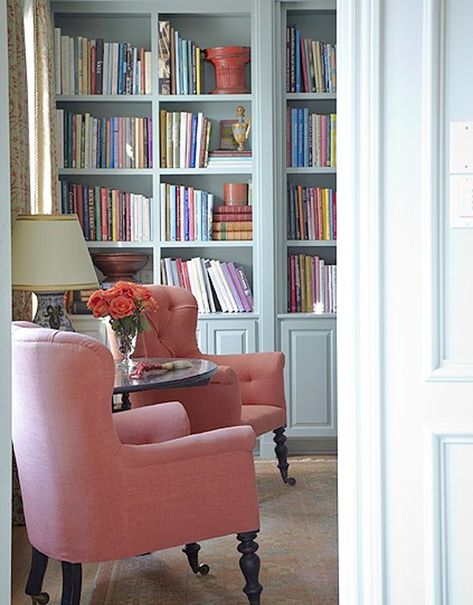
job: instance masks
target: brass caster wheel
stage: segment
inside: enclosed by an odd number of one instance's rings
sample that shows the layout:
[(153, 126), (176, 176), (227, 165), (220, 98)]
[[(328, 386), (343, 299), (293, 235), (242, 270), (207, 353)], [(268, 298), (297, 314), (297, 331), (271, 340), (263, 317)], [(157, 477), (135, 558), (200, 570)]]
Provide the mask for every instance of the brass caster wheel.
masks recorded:
[(202, 575), (200, 576), (205, 576), (209, 573), (210, 569), (208, 565), (206, 564), (201, 564), (198, 569), (196, 573)]
[(37, 595), (30, 595), (32, 600), (32, 605), (45, 605), (49, 602), (50, 598), (49, 594), (45, 592), (42, 592)]
[(294, 478), (290, 477), (288, 479), (287, 477), (286, 483), (287, 485), (294, 486), (296, 485), (296, 480)]

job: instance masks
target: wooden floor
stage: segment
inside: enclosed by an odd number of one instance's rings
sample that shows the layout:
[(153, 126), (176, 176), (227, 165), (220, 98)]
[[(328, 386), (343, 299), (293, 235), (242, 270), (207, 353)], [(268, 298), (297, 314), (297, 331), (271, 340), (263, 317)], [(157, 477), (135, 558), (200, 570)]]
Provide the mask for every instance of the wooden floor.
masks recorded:
[[(25, 527), (17, 526), (13, 528), (12, 545), (12, 594), (11, 605), (31, 605), (31, 599), (25, 595), (24, 591), (29, 571), (29, 567), (31, 556), (31, 548), (26, 533)], [(50, 594), (50, 605), (56, 605), (60, 604), (62, 583), (61, 576), (61, 568), (60, 563), (54, 560), (50, 560), (42, 589)], [(93, 590), (98, 564), (85, 564), (82, 566), (83, 572), (83, 580), (81, 605), (88, 605)]]

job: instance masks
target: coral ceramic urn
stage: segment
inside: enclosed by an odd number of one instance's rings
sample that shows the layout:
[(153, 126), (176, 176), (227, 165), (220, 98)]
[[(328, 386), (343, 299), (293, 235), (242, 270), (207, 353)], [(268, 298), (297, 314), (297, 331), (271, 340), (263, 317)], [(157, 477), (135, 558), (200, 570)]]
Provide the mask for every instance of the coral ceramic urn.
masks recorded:
[(231, 94), (248, 93), (249, 91), (245, 81), (245, 65), (250, 62), (250, 51), (249, 47), (233, 46), (219, 47), (205, 49), (205, 56), (206, 60), (214, 65), (215, 69), (216, 87), (211, 94)]

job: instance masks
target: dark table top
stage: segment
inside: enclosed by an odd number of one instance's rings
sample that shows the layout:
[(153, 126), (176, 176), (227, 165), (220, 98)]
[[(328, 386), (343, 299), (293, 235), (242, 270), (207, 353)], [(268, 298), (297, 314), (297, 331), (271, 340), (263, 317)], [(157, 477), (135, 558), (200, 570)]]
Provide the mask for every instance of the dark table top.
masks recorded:
[[(128, 371), (118, 362), (116, 365), (115, 373), (114, 394), (121, 394), (146, 390), (197, 386), (207, 384), (210, 380), (211, 376), (217, 371), (217, 364), (206, 360), (188, 359), (192, 363), (192, 367), (183, 369), (166, 371), (167, 370), (158, 370), (149, 375), (139, 379), (133, 379), (128, 376)], [(137, 362), (142, 361), (153, 363), (159, 362), (176, 361), (172, 358), (142, 358), (133, 360)]]

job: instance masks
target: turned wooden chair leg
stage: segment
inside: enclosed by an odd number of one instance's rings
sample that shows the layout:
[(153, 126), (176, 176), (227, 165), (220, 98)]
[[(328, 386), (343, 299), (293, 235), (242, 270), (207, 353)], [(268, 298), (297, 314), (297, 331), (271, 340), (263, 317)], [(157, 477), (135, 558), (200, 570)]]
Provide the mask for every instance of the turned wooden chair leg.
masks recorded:
[(50, 598), (48, 593), (42, 591), (42, 586), (44, 577), (48, 563), (48, 557), (33, 547), (32, 548), (32, 557), (30, 570), (25, 590), (25, 593), (31, 597), (33, 605), (46, 605), (49, 601)]
[(242, 555), (240, 559), (240, 567), (246, 581), (243, 591), (248, 598), (250, 605), (260, 605), (260, 596), (263, 588), (259, 581), (260, 559), (256, 552), (260, 546), (254, 541), (259, 531), (255, 530), (256, 531), (240, 533), (236, 536), (240, 543), (237, 548)]
[(198, 554), (201, 548), (198, 543), (190, 543), (186, 544), (182, 551), (187, 556), (189, 564), (193, 572), (202, 576), (204, 576), (208, 574), (210, 570), (209, 566), (206, 564), (199, 564), (198, 559)]
[(287, 457), (288, 451), (286, 443), (285, 427), (280, 427), (274, 431), (275, 452), (278, 460), (278, 467), (280, 471), (283, 482), (293, 487), (296, 483), (296, 481), (293, 477), (288, 477), (288, 471), (289, 465), (287, 461)]
[(63, 588), (62, 593), (61, 605), (80, 605), (82, 578), (82, 567), (80, 563), (73, 563), (62, 561)]

